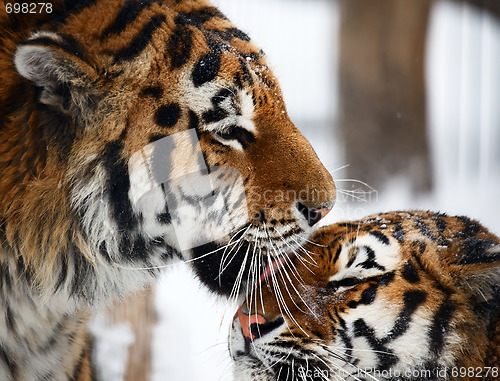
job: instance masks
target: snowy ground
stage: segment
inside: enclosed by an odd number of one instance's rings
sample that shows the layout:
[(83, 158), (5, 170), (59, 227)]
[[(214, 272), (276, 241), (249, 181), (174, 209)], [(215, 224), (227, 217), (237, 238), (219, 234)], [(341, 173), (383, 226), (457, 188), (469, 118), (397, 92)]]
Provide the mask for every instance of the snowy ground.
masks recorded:
[[(467, 214), (479, 219), (496, 233), (500, 235), (500, 107), (500, 74), (496, 68), (500, 67), (500, 25), (487, 15), (444, 2), (435, 9), (432, 17), (427, 66), (432, 150), (435, 169), (434, 178), (437, 188), (432, 194), (416, 197), (407, 190), (404, 178), (395, 179), (383, 189), (359, 195), (367, 202), (354, 201), (339, 195), (339, 201), (327, 221), (361, 217), (369, 213), (398, 209), (433, 209), (455, 214)], [(265, 50), (280, 79), (292, 118), (311, 142), (341, 189), (369, 188), (343, 178), (342, 145), (335, 145), (333, 126), (336, 102), (335, 55), (338, 13), (330, 0), (304, 1), (264, 0), (220, 0), (215, 2), (233, 21), (252, 36)], [(154, 380), (191, 381), (231, 380), (231, 362), (228, 356), (226, 338), (234, 307), (228, 307), (208, 294), (193, 278), (183, 264), (168, 269), (158, 288), (157, 301), (160, 323), (156, 329), (154, 343)], [(132, 340), (126, 327), (118, 327), (115, 332), (107, 330), (109, 344), (105, 362), (112, 370), (106, 381), (120, 380), (120, 368), (124, 357), (117, 344), (125, 344)], [(315, 68), (315, 76), (311, 76), (311, 61)]]

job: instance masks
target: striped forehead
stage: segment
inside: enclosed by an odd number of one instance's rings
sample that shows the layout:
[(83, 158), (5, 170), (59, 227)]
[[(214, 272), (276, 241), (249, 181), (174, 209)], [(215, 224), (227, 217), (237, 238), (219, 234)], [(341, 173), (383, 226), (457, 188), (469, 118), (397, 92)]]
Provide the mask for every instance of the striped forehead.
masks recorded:
[[(192, 66), (192, 79), (196, 87), (211, 81), (218, 75), (221, 68), (221, 54), (230, 51), (240, 57), (242, 61), (253, 60), (258, 61), (264, 54), (254, 46), (246, 34), (233, 26), (219, 10), (202, 1), (196, 3), (197, 7), (193, 7), (192, 1), (185, 5), (171, 6), (160, 0), (148, 0), (139, 2), (128, 0), (102, 23), (104, 27), (97, 34), (98, 43), (102, 48), (101, 52), (112, 57), (114, 63), (124, 64), (138, 62), (145, 65), (148, 61), (143, 59), (145, 54), (151, 58), (155, 51), (169, 70), (184, 69), (185, 65)], [(243, 73), (247, 70), (242, 65)]]
[(176, 1), (146, 0), (108, 1), (104, 0), (99, 2), (83, 2), (68, 12), (62, 22), (58, 24), (57, 32), (64, 36), (75, 36), (70, 45), (80, 45), (96, 66), (111, 73), (127, 74), (131, 69), (136, 74), (151, 75), (150, 68), (162, 71), (190, 70), (195, 87), (211, 81), (221, 74), (222, 61), (221, 57), (224, 52), (230, 52), (239, 58), (238, 67), (233, 67), (228, 74), (236, 81), (241, 83), (249, 79), (248, 64), (252, 62), (265, 65), (263, 52), (254, 45), (246, 34), (237, 28), (216, 8), (206, 1)]
[[(101, 40), (108, 43), (104, 53), (112, 56), (114, 64), (120, 64), (122, 74), (127, 77), (131, 69), (135, 79), (148, 84), (142, 85), (141, 94), (153, 97), (159, 105), (155, 117), (157, 124), (163, 127), (173, 127), (184, 113), (196, 114), (203, 130), (211, 132), (220, 131), (235, 125), (255, 134), (255, 127), (252, 121), (255, 104), (262, 101), (253, 89), (263, 84), (266, 88), (273, 84), (273, 79), (268, 78), (263, 52), (255, 47), (246, 34), (233, 26), (217, 8), (202, 5), (192, 10), (182, 3), (173, 8), (158, 0), (140, 1), (126, 1), (113, 17), (109, 17), (100, 35)], [(151, 81), (156, 81), (156, 85), (151, 86)], [(193, 8), (192, 1), (189, 6)]]

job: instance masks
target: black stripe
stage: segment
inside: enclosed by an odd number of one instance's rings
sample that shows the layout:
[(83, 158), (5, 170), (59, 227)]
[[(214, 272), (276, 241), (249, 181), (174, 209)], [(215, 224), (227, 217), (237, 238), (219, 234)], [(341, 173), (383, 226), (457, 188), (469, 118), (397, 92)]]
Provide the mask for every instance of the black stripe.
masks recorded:
[(463, 265), (478, 264), (482, 264), (500, 262), (500, 253), (489, 253), (487, 249), (492, 249), (500, 244), (489, 239), (467, 238), (463, 245), (463, 251), (458, 264)]
[(171, 63), (173, 68), (179, 68), (183, 66), (189, 59), (192, 51), (193, 33), (189, 28), (183, 27), (177, 27), (172, 34), (169, 39), (167, 45), (167, 52), (170, 57)]
[(386, 286), (392, 282), (395, 278), (395, 273), (392, 271), (381, 275), (370, 278), (376, 281), (378, 281), (379, 285)]
[[(354, 247), (349, 250), (348, 253), (349, 258), (347, 263), (346, 266), (348, 268), (352, 266), (356, 259), (358, 254), (359, 254), (359, 247)], [(351, 242), (349, 243), (352, 243), (352, 239)], [(354, 249), (356, 250), (353, 250)]]
[(126, 61), (132, 60), (140, 54), (146, 47), (150, 42), (155, 31), (160, 28), (165, 21), (165, 15), (157, 15), (152, 17), (148, 23), (144, 26), (142, 30), (133, 40), (130, 45), (124, 48), (116, 53), (115, 62)]
[(58, 338), (61, 338), (61, 333), (63, 329), (69, 318), (67, 315), (63, 315), (60, 321), (51, 330), (50, 334), (46, 333), (46, 337), (49, 338), (43, 342), (37, 344), (35, 348), (39, 352), (45, 353), (50, 351), (56, 343)]
[(70, 379), (70, 381), (77, 381), (80, 377), (82, 369), (83, 362), (86, 357), (87, 349), (88, 348), (84, 347), (81, 352), (77, 363), (75, 369), (74, 367), (73, 373)]
[(401, 222), (395, 222), (394, 225), (394, 231), (393, 236), (399, 243), (403, 243), (405, 238), (405, 231)]
[(108, 174), (108, 181), (107, 188), (109, 200), (113, 217), (118, 226), (119, 230), (127, 232), (134, 228), (138, 222), (132, 208), (128, 194), (130, 187), (130, 181), (128, 173), (128, 168), (124, 160), (121, 156), (122, 148), (122, 136), (118, 140), (108, 143), (103, 152), (103, 162)]
[(429, 228), (425, 222), (419, 217), (420, 218), (417, 218), (415, 222), (415, 226), (417, 227), (424, 236), (432, 240), (433, 241), (437, 240), (436, 239), (434, 235)]
[(159, 134), (153, 133), (155, 134), (150, 135), (148, 142), (151, 143), (157, 142), (157, 141), (162, 139), (170, 135), (168, 133), (164, 134)]
[(436, 213), (434, 217), (434, 222), (435, 222), (438, 233), (438, 245), (446, 247), (450, 247), (452, 243), (450, 240), (446, 239), (446, 229), (448, 225), (447, 221), (444, 219), (448, 217), (446, 214), (442, 213)]
[(372, 230), (374, 231), (370, 231), (370, 234), (376, 238), (381, 242), (386, 245), (389, 245), (390, 243), (390, 242), (386, 235), (376, 230)]
[(229, 40), (233, 38), (236, 38), (245, 41), (249, 42), (251, 40), (249, 36), (245, 33), (239, 29), (232, 27), (234, 28), (229, 28), (225, 30), (222, 32), (222, 36), (225, 40)]
[(350, 335), (348, 335), (345, 329), (340, 329), (342, 330), (338, 330), (338, 333), (339, 337), (343, 343), (343, 348), (345, 352), (345, 358), (350, 360), (348, 361), (353, 363), (351, 364), (355, 366), (359, 363), (360, 360), (358, 356), (353, 356), (353, 346), (352, 341)]
[(11, 308), (10, 309), (10, 305), (7, 304), (5, 308), (5, 319), (7, 327), (10, 332), (10, 334), (12, 334), (16, 335), (15, 320), (15, 318)]
[(163, 96), (163, 90), (161, 87), (157, 86), (151, 86), (145, 88), (140, 92), (140, 96), (150, 96), (158, 100)]
[(102, 242), (99, 248), (99, 252), (102, 257), (109, 263), (113, 263), (113, 262), (110, 257), (107, 249), (106, 244), (105, 242)]
[(3, 291), (8, 293), (10, 291), (12, 284), (12, 280), (9, 267), (5, 264), (0, 262), (0, 281), (1, 279), (0, 287)]
[(26, 264), (22, 256), (19, 256), (17, 261), (16, 264), (17, 272), (18, 274), (22, 274), (26, 280), (26, 282), (32, 285), (35, 285), (33, 270), (32, 266)]
[(48, 371), (42, 376), (37, 379), (37, 381), (52, 381), (54, 379), (54, 375), (53, 371)]
[[(375, 252), (371, 247), (365, 246), (364, 247), (367, 252), (368, 258), (363, 262), (357, 265), (356, 267), (360, 266), (365, 269), (370, 269), (375, 268), (379, 270), (384, 271), (386, 270), (385, 267), (377, 263), (375, 259), (376, 257)], [(359, 256), (359, 251), (358, 254)]]
[(447, 216), (446, 214), (436, 214), (435, 219), (436, 226), (438, 230), (439, 234), (443, 234), (445, 232), (447, 225), (447, 223), (445, 219)]
[(96, 3), (96, 0), (64, 0), (64, 8), (67, 13), (71, 13), (73, 14), (79, 12), (80, 12), (87, 7), (88, 7)]
[(462, 231), (458, 234), (462, 237), (471, 237), (477, 235), (481, 230), (481, 226), (475, 221), (465, 216), (459, 216), (458, 219), (463, 223), (464, 227)]
[(71, 295), (78, 295), (84, 299), (89, 301), (93, 299), (93, 295), (89, 295), (88, 292), (92, 292), (94, 290), (86, 290), (88, 283), (88, 279), (94, 279), (95, 275), (94, 268), (90, 262), (80, 253), (75, 252), (73, 261), (74, 265), (74, 273), (72, 281), (71, 291)]
[(213, 18), (218, 18), (227, 19), (221, 11), (215, 7), (207, 7), (188, 13), (182, 13), (181, 11), (175, 19), (175, 23), (180, 26), (189, 25), (195, 26), (199, 28), (206, 22)]
[(197, 132), (198, 134), (199, 123), (199, 119), (198, 115), (193, 111), (191, 110), (190, 109), (188, 113), (189, 117), (189, 129), (195, 129)]
[(251, 333), (256, 337), (258, 338), (263, 336), (271, 332), (280, 326), (284, 324), (284, 320), (283, 317), (279, 317), (274, 320), (270, 322), (263, 324), (254, 323), (250, 324), (249, 328)]
[(451, 300), (448, 299), (443, 302), (434, 316), (433, 323), (431, 327), (429, 332), (430, 344), (430, 350), (437, 355), (439, 355), (443, 347), (444, 343), (444, 338), (448, 333), (449, 324), (452, 318), (456, 308), (454, 304)]
[[(344, 319), (342, 319), (342, 318), (338, 312), (336, 308), (335, 311), (338, 321), (342, 329), (345, 330), (347, 329), (347, 325)], [(346, 310), (342, 307), (341, 306), (340, 312), (344, 313), (343, 312)]]
[(96, 4), (97, 0), (64, 0), (64, 11), (62, 15), (54, 20), (54, 24), (64, 23), (68, 17), (76, 15), (92, 5)]
[(205, 123), (208, 124), (218, 122), (224, 119), (229, 116), (228, 112), (225, 110), (219, 107), (215, 109), (204, 112), (202, 116)]
[(388, 334), (381, 342), (385, 344), (394, 340), (399, 337), (407, 331), (409, 327), (411, 320), (411, 316), (414, 314), (418, 307), (426, 301), (427, 295), (424, 291), (415, 290), (417, 291), (409, 291), (405, 292), (403, 298), (404, 306), (401, 312), (400, 312), (392, 329)]
[(246, 61), (240, 60), (239, 63), (241, 69), (242, 77), (241, 77), (243, 82), (247, 82), (250, 86), (253, 86), (254, 82), (253, 78), (248, 67), (248, 63)]
[(141, 12), (152, 4), (155, 3), (161, 4), (161, 1), (157, 0), (144, 0), (140, 1), (132, 0), (128, 0), (120, 10), (117, 15), (113, 23), (104, 30), (101, 35), (101, 40), (120, 33), (126, 29), (128, 25), (134, 22), (139, 16)]
[(17, 380), (19, 371), (18, 366), (9, 356), (9, 355), (1, 345), (0, 348), (0, 361), (1, 361), (5, 364), (9, 371), (11, 375), (13, 380)]
[(394, 355), (392, 350), (384, 345), (385, 344), (376, 337), (374, 329), (369, 327), (363, 319), (359, 319), (354, 322), (353, 326), (354, 330), (354, 335), (357, 337), (364, 337), (377, 356), (379, 363), (376, 368), (382, 370), (386, 370), (395, 364), (398, 360), (397, 356)]
[(144, 264), (147, 259), (149, 252), (148, 247), (145, 240), (141, 235), (133, 240), (131, 240), (127, 237), (123, 237), (119, 247), (120, 253), (124, 258), (139, 258)]
[(340, 244), (339, 244), (336, 250), (334, 256), (333, 254), (332, 262), (335, 263), (337, 262), (340, 256), (343, 246)]
[(234, 85), (239, 89), (242, 90), (244, 89), (242, 77), (241, 73), (237, 71), (234, 75), (233, 78)]
[(214, 107), (210, 110), (204, 112), (202, 116), (206, 124), (207, 123), (212, 123), (220, 121), (227, 117), (229, 115), (227, 111), (223, 109), (220, 105), (222, 102), (231, 97), (233, 93), (232, 89), (225, 88), (221, 90), (215, 95), (211, 98), (211, 102)]
[(362, 292), (361, 297), (359, 300), (353, 300), (347, 303), (348, 308), (356, 308), (360, 305), (370, 305), (375, 300), (377, 292), (378, 286), (377, 284), (370, 284), (368, 288), (367, 288)]
[[(441, 279), (440, 278), (435, 276), (432, 272), (429, 272), (422, 262), (420, 256), (415, 250), (411, 250), (410, 253), (413, 257), (419, 268), (425, 273), (431, 277), (436, 285), (437, 288), (446, 294), (449, 295), (455, 292), (453, 289), (441, 283)], [(425, 248), (425, 243), (424, 245), (424, 250)], [(419, 246), (422, 247), (422, 245)]]
[(50, 37), (40, 37), (24, 41), (18, 44), (21, 45), (39, 45), (49, 47), (59, 48), (67, 53), (72, 55), (87, 63), (89, 62), (87, 58), (83, 48), (77, 41), (77, 40), (70, 36), (62, 34), (56, 34), (63, 39), (61, 41), (57, 41)]
[(350, 229), (350, 232), (355, 231), (357, 231), (360, 225), (348, 222), (342, 222), (335, 225), (339, 227), (339, 228), (344, 227), (347, 229)]
[(60, 271), (57, 283), (56, 284), (55, 289), (56, 291), (60, 290), (63, 285), (66, 281), (68, 274), (68, 261), (67, 256), (63, 255), (60, 260), (61, 262)]

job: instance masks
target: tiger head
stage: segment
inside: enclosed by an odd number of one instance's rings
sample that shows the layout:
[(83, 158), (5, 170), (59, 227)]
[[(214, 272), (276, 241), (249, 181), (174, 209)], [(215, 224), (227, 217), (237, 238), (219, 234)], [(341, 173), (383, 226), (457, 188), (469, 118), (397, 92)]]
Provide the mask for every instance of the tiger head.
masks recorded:
[(478, 378), (498, 380), (500, 353), (500, 239), (476, 222), (466, 217), (454, 217), (428, 212), (395, 212), (369, 217), (361, 221), (336, 224), (319, 229), (305, 248), (279, 262), (270, 262), (263, 272), (260, 283), (235, 315), (230, 336), (230, 350), (235, 363), (235, 380), (461, 380)]
[(261, 51), (212, 4), (203, 0), (102, 0), (98, 1), (53, 1), (52, 13), (43, 15), (0, 14), (2, 29), (0, 60), (0, 132), (0, 236), (3, 246), (40, 280), (57, 289), (71, 289), (88, 297), (113, 288), (119, 291), (147, 281), (171, 258), (178, 255), (192, 263), (201, 280), (218, 293), (237, 294), (256, 275), (259, 258), (274, 257), (286, 249), (297, 249), (313, 226), (333, 205), (336, 196), (333, 180), (303, 136), (291, 122), (284, 105), (281, 90)]

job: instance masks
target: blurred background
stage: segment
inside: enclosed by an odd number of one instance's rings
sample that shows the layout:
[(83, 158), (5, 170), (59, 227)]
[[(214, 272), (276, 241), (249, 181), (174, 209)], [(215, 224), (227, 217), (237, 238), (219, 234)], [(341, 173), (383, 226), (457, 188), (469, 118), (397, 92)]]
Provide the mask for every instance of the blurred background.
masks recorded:
[[(500, 233), (500, 0), (214, 0), (215, 4), (240, 28), (249, 34), (264, 50), (280, 81), (290, 117), (312, 144), (324, 164), (332, 174), (339, 190), (338, 201), (327, 222), (358, 218), (371, 213), (399, 209), (431, 209), (453, 214), (466, 214), (478, 219), (496, 234)], [(171, 267), (157, 289), (158, 326), (154, 329), (152, 380), (194, 381), (231, 380), (231, 362), (227, 354), (227, 333), (235, 308), (215, 299), (199, 286), (185, 267), (179, 264)], [(111, 335), (126, 344), (134, 340), (125, 325), (99, 332), (98, 320), (94, 329), (101, 335)], [(111, 345), (100, 344), (99, 350), (104, 358), (126, 358), (126, 354)], [(104, 380), (122, 380), (124, 366), (118, 361), (109, 368)]]

